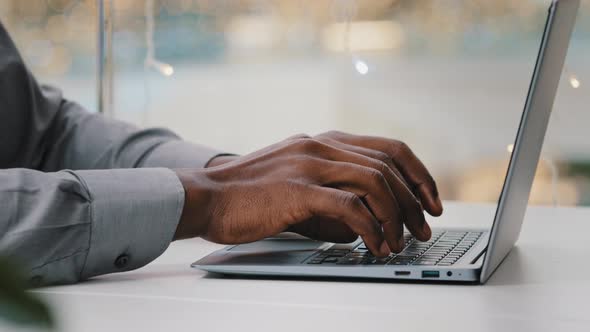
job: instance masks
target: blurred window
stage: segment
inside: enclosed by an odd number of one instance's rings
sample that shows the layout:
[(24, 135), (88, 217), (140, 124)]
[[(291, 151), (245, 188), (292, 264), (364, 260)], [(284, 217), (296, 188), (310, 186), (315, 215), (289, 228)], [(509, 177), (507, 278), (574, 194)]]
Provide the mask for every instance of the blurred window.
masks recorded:
[[(299, 132), (313, 134), (332, 129), (397, 138), (408, 142), (436, 176), (444, 199), (491, 202), (497, 201), (534, 64), (549, 1), (495, 1), (377, 0), (373, 1), (335, 0), (302, 1), (298, 0), (129, 0), (113, 1), (114, 83), (114, 116), (144, 126), (167, 126), (187, 139), (243, 154)], [(60, 85), (70, 98), (78, 100), (93, 111), (96, 107), (96, 0), (5, 0), (0, 3), (0, 18), (12, 33), (28, 63), (42, 81)], [(590, 140), (583, 124), (589, 123), (590, 85), (590, 0), (583, 0), (581, 9), (532, 194), (531, 201), (539, 204), (590, 205)]]

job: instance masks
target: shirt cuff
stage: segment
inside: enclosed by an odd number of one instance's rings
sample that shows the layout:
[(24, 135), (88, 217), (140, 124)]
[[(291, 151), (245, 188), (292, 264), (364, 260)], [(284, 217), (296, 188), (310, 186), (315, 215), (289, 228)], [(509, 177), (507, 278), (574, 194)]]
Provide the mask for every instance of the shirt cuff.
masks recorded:
[(229, 154), (221, 152), (217, 150), (197, 144), (181, 140), (173, 140), (161, 144), (155, 147), (143, 160), (140, 167), (155, 167), (178, 168), (203, 168), (215, 157)]
[(185, 196), (184, 189), (175, 173), (169, 169), (159, 168), (144, 169), (122, 169), (106, 171), (73, 171), (88, 188), (91, 200), (92, 225), (89, 250), (81, 275), (83, 279), (102, 274), (131, 270), (144, 266), (163, 253), (172, 240), (181, 215)]

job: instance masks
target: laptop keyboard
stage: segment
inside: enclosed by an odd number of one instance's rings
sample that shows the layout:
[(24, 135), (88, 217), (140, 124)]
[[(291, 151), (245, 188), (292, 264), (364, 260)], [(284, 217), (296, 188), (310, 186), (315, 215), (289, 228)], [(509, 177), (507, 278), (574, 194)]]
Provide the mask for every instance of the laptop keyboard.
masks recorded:
[(305, 261), (306, 264), (353, 265), (429, 265), (448, 266), (452, 265), (460, 259), (463, 255), (469, 251), (481, 236), (483, 232), (441, 231), (433, 231), (431, 239), (425, 242), (418, 241), (408, 233), (404, 234), (405, 240), (405, 247), (403, 251), (398, 254), (390, 254), (390, 256), (383, 258), (376, 257), (371, 254), (362, 241), (350, 249), (337, 248), (321, 251)]

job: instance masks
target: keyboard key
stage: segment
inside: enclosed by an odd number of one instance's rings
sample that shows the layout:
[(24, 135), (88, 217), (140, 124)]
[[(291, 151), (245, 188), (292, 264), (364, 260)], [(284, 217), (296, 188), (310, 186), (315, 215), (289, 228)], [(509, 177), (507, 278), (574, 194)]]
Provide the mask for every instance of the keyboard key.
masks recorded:
[(435, 246), (449, 246), (451, 247), (455, 246), (459, 244), (459, 241), (440, 241), (436, 243)]
[(414, 260), (414, 257), (403, 256), (399, 256), (399, 255), (395, 257), (390, 261), (393, 262), (399, 262), (408, 263)]
[(455, 240), (442, 239), (436, 244), (458, 245), (456, 244), (458, 244), (463, 240), (459, 239)]
[(448, 255), (444, 258), (447, 259), (451, 259), (456, 260), (462, 257), (462, 255)]
[(345, 256), (348, 257), (362, 257), (371, 256), (371, 253), (369, 252), (352, 252)]
[(441, 262), (454, 262), (458, 259), (454, 258), (452, 258), (446, 257), (442, 259)]
[(364, 261), (363, 264), (370, 265), (384, 265), (388, 263), (391, 259), (392, 258), (389, 257), (385, 258), (377, 258), (369, 260)]
[(337, 264), (342, 265), (354, 265), (361, 264), (364, 260), (364, 258), (360, 257), (347, 257), (340, 259), (337, 263)]
[(461, 236), (461, 237), (466, 235), (466, 232), (451, 231), (447, 231), (445, 234), (445, 236)]
[(395, 266), (404, 265), (408, 265), (412, 262), (410, 261), (397, 261), (393, 260), (389, 262), (388, 261), (387, 265), (397, 265)]
[(411, 261), (419, 257), (418, 255), (410, 255), (408, 256), (400, 254), (393, 259), (404, 261)]
[(427, 248), (407, 248), (401, 253), (406, 253), (410, 254), (414, 253), (422, 253), (429, 249)]
[(465, 254), (465, 252), (454, 252), (448, 255), (447, 256), (447, 257), (454, 258), (459, 258), (464, 256)]
[(426, 251), (424, 250), (405, 250), (399, 255), (408, 256), (418, 256), (424, 253)]
[(350, 250), (344, 249), (330, 249), (326, 251), (326, 252), (330, 254), (345, 254), (350, 252)]
[(418, 260), (414, 262), (413, 261), (412, 265), (436, 265), (437, 260)]
[(428, 253), (432, 252), (436, 252), (447, 253), (451, 251), (451, 248), (448, 248), (435, 246), (426, 252), (428, 252)]
[(421, 256), (420, 255), (420, 259), (442, 259), (445, 255), (443, 254), (427, 253)]
[(311, 258), (307, 263), (310, 264), (320, 264), (323, 260), (325, 258), (321, 257), (316, 256), (316, 257)]
[(428, 250), (428, 248), (407, 248), (403, 251), (401, 252), (405, 253), (422, 253)]
[(431, 248), (432, 250), (436, 250), (447, 251), (447, 252), (452, 250), (455, 247), (453, 246), (442, 246), (436, 245)]
[(321, 262), (324, 263), (337, 263), (340, 258), (341, 257), (330, 256), (326, 258)]
[(444, 257), (449, 253), (447, 252), (433, 252), (429, 251), (427, 252), (421, 256), (419, 257), (426, 257), (430, 256), (435, 257)]

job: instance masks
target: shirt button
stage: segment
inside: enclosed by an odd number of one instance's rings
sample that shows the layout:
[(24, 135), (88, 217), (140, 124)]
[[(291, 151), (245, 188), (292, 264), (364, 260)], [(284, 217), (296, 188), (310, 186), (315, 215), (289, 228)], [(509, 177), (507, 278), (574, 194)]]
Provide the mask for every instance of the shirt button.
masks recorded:
[(114, 263), (115, 267), (119, 268), (119, 269), (123, 268), (128, 264), (129, 260), (129, 256), (126, 254), (121, 254), (121, 255), (117, 257)]

